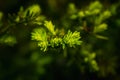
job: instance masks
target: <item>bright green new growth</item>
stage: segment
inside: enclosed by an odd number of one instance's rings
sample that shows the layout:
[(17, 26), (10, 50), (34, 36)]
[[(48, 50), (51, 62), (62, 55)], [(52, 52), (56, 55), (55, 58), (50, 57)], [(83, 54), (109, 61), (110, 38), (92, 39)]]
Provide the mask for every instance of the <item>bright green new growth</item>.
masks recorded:
[[(54, 30), (54, 27), (51, 21), (45, 21), (44, 25), (48, 30), (49, 32), (46, 32), (48, 31), (44, 28), (39, 28), (33, 29), (35, 30), (31, 33), (32, 35), (32, 40), (34, 40), (38, 41), (38, 46), (42, 49), (40, 50), (46, 51), (48, 46), (51, 47), (56, 47), (60, 46), (58, 47), (62, 46), (63, 50), (65, 47), (65, 45), (69, 45), (71, 47), (75, 47), (75, 45), (81, 45), (82, 40), (81, 42), (80, 40), (81, 36), (80, 38), (80, 32), (75, 31), (74, 33), (73, 31), (73, 33), (69, 30), (67, 34), (66, 34), (62, 37), (55, 35), (56, 34)], [(47, 34), (49, 33), (50, 32), (54, 35)]]
[(46, 51), (48, 43), (47, 40), (47, 35), (44, 29), (42, 28), (38, 28), (34, 29), (35, 30), (31, 33), (32, 35), (32, 40), (34, 40), (38, 41), (38, 46), (42, 47), (41, 48), (41, 50)]
[(47, 36), (45, 30), (42, 28), (38, 28), (34, 29), (34, 31), (32, 33), (32, 40), (41, 41), (46, 41), (47, 40)]
[(75, 47), (75, 45), (80, 45), (82, 41), (80, 41), (78, 40), (82, 37), (80, 37), (80, 32), (75, 31), (73, 34), (71, 31), (67, 31), (69, 32), (64, 36), (63, 40), (65, 41), (63, 42), (67, 44), (71, 47)]
[(56, 34), (54, 28), (54, 26), (51, 21), (45, 21), (44, 25), (54, 36)]
[(42, 49), (40, 50), (46, 51), (48, 46), (48, 42), (46, 41), (41, 41), (37, 43), (39, 44), (37, 45)]
[(51, 46), (54, 47), (59, 46), (63, 44), (62, 38), (56, 38), (58, 37), (51, 39), (50, 42)]

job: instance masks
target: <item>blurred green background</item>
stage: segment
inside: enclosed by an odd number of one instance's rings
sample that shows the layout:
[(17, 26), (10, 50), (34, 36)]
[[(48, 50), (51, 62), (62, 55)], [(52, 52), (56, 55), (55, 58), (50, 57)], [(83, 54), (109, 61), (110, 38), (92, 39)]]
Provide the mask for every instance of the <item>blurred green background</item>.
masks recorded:
[[(83, 43), (85, 40), (85, 44), (84, 44), (78, 48), (65, 48), (65, 50), (60, 49), (62, 48), (49, 49), (49, 51), (45, 52), (40, 51), (39, 47), (30, 40), (30, 33), (30, 29), (23, 27), (21, 28), (22, 25), (18, 25), (18, 29), (11, 29), (11, 32), (15, 33), (17, 37), (17, 42), (14, 41), (16, 44), (12, 46), (8, 46), (12, 44), (4, 44), (0, 42), (0, 80), (120, 80), (120, 73), (119, 69), (120, 67), (119, 63), (120, 59), (120, 50), (119, 52), (120, 44), (120, 36), (119, 38), (120, 32), (120, 1), (118, 0), (97, 0), (102, 3), (104, 7), (103, 10), (108, 9), (112, 12), (112, 16), (105, 21), (108, 25), (108, 29), (104, 32), (101, 34), (103, 34), (109, 38), (108, 40), (102, 40), (97, 39), (92, 36), (87, 34), (87, 39), (84, 35), (86, 35), (86, 34), (81, 35), (86, 39), (83, 39)], [(25, 7), (26, 8), (31, 5), (35, 4), (39, 4), (41, 8), (42, 12), (41, 14), (45, 16), (47, 17), (45, 18), (52, 20), (54, 23), (56, 25), (64, 28), (67, 29), (62, 23), (74, 24), (78, 24), (76, 20), (73, 20), (73, 22), (67, 18), (65, 18), (69, 16), (67, 13), (69, 3), (74, 3), (78, 10), (79, 9), (86, 9), (87, 6), (92, 2), (97, 1), (95, 0), (0, 0), (0, 17), (3, 13), (3, 19), (0, 18), (0, 39), (3, 34), (4, 33), (1, 33), (2, 28), (8, 24), (7, 22), (8, 14), (13, 14), (18, 12), (21, 6)], [(91, 52), (96, 52), (96, 56), (95, 59), (98, 63), (98, 67), (100, 67), (99, 71), (92, 71), (92, 68), (89, 68), (91, 64), (87, 63), (89, 64), (83, 62), (83, 57), (80, 53), (82, 52), (82, 50), (87, 53), (87, 50)], [(72, 27), (69, 28), (74, 31), (76, 29)], [(1, 28), (1, 25), (5, 25), (3, 26)]]

